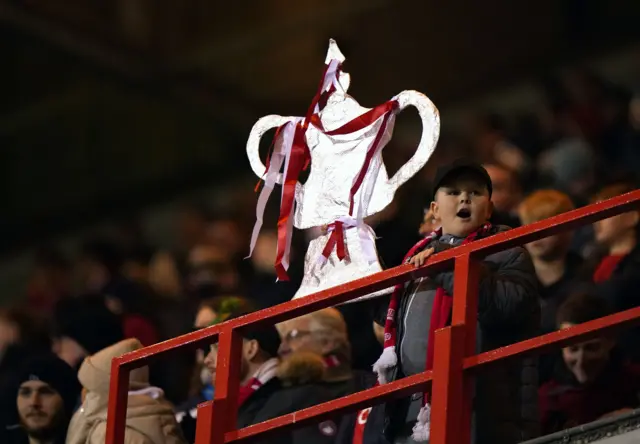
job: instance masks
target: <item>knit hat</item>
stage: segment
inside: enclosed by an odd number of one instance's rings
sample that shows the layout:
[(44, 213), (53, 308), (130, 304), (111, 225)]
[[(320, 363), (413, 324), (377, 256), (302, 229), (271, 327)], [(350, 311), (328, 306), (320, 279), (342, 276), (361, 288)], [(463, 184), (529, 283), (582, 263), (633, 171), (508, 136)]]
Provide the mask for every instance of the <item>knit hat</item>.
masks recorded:
[(74, 340), (86, 350), (89, 355), (93, 354), (115, 343), (124, 339), (121, 321), (119, 317), (112, 313), (106, 308), (103, 298), (95, 296), (87, 296), (81, 298), (66, 300), (58, 304), (55, 315), (55, 337), (67, 337)]
[[(18, 370), (15, 381), (15, 394), (17, 397), (17, 392), (21, 384), (27, 381), (36, 380), (46, 383), (54, 389), (62, 397), (65, 411), (67, 414), (67, 418), (71, 418), (79, 397), (81, 388), (75, 371), (65, 362), (50, 352), (46, 354), (34, 357), (25, 362)], [(15, 404), (15, 395), (13, 398)]]
[[(78, 373), (78, 378), (83, 387), (91, 392), (96, 392), (106, 394), (109, 392), (109, 383), (111, 372), (111, 361), (115, 358), (139, 349), (143, 347), (139, 340), (133, 338), (121, 341), (106, 348), (91, 356), (86, 358), (82, 364)], [(147, 366), (131, 370), (129, 378), (130, 390), (138, 390), (149, 386), (149, 374)]]

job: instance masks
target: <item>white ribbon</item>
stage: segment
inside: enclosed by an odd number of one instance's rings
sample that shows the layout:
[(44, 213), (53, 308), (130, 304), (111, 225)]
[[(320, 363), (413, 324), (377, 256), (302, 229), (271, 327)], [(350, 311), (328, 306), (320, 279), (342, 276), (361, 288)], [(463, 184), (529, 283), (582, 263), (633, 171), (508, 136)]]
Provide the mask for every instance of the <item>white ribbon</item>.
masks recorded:
[[(247, 258), (252, 256), (263, 222), (265, 207), (276, 183), (277, 177), (284, 162), (285, 170), (283, 176), (283, 185), (286, 180), (287, 169), (297, 123), (303, 119), (295, 118), (285, 124), (280, 141), (276, 140), (273, 153), (265, 179), (265, 183), (259, 196), (256, 211), (256, 222), (253, 229), (250, 246), (250, 251)], [(287, 244), (287, 252), (283, 261), (283, 265), (288, 269), (288, 252), (290, 245), (291, 234), (289, 232)], [(290, 232), (291, 228), (289, 225), (288, 229)]]
[[(336, 219), (337, 222), (341, 222), (344, 230), (352, 228), (357, 228), (363, 254), (368, 263), (371, 264), (377, 262), (378, 258), (375, 243), (376, 236), (374, 230), (362, 220), (359, 221), (349, 216), (343, 216)], [(323, 266), (326, 262), (327, 258), (321, 254), (318, 258), (318, 263)], [(335, 226), (333, 224), (328, 227), (327, 232), (330, 239), (330, 233), (334, 232)], [(345, 244), (347, 243), (346, 235), (343, 237)]]

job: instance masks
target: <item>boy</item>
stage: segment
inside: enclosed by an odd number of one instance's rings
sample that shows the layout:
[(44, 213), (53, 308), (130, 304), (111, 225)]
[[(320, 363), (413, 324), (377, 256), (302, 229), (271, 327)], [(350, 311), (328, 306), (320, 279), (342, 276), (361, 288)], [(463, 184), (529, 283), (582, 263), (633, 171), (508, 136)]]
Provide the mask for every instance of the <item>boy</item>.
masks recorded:
[[(572, 291), (578, 279), (579, 272), (583, 262), (580, 256), (569, 251), (572, 239), (573, 233), (567, 232), (533, 241), (525, 246), (532, 258), (537, 277), (542, 285), (541, 292), (541, 325), (542, 333), (547, 333), (555, 331), (555, 321), (557, 309)], [(520, 205), (518, 211), (521, 221), (525, 224), (533, 223), (573, 210), (574, 206), (569, 196), (559, 191), (553, 190), (539, 190), (528, 196)]]
[[(422, 372), (433, 366), (433, 331), (450, 323), (453, 288), (453, 269), (396, 288), (384, 322), (385, 330), (385, 351), (374, 367), (382, 383)], [(479, 322), (478, 351), (486, 351), (532, 336), (537, 330), (539, 322), (538, 284), (533, 266), (525, 249), (517, 247), (487, 257), (484, 262), (479, 289), (478, 318)], [(493, 206), (491, 200), (492, 184), (486, 170), (477, 164), (460, 160), (438, 170), (434, 183), (434, 196), (430, 208), (441, 225), (440, 229), (417, 244), (408, 254), (410, 263), (420, 267), (431, 255), (473, 240), (489, 236), (506, 228), (488, 224)], [(526, 359), (496, 366), (487, 374), (478, 375), (474, 403), (475, 429), (475, 443), (512, 444), (537, 436), (537, 372), (535, 360)], [(422, 393), (396, 403), (372, 410), (367, 425), (369, 429), (383, 429), (384, 442), (425, 442), (429, 437), (428, 408), (424, 405)]]
[[(571, 345), (562, 349), (562, 361), (554, 370), (552, 379), (540, 387), (539, 392), (540, 412), (542, 431), (546, 434), (594, 421), (604, 416), (611, 416), (640, 407), (640, 368), (629, 364), (617, 349), (615, 338), (603, 335), (584, 342)], [(557, 329), (563, 329), (606, 316), (612, 312), (605, 300), (592, 295), (578, 293), (568, 298), (560, 307), (557, 314)]]

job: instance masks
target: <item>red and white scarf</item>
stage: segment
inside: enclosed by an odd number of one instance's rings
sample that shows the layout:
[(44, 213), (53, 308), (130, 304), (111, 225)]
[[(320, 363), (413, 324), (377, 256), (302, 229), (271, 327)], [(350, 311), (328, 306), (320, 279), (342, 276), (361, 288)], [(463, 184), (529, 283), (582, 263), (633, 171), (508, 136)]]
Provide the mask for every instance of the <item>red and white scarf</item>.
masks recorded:
[(277, 367), (279, 362), (277, 358), (272, 358), (265, 362), (247, 382), (240, 386), (238, 397), (238, 407), (242, 406), (249, 397), (276, 376)]
[[(394, 288), (387, 313), (384, 330), (384, 348), (382, 354), (373, 367), (378, 376), (378, 384), (388, 383), (388, 372), (397, 365), (398, 360), (396, 352), (397, 326), (396, 316), (404, 291), (404, 284), (399, 284)], [(453, 299), (443, 288), (437, 287), (431, 314), (431, 320), (429, 326), (425, 370), (433, 369), (435, 331), (447, 326), (452, 311)], [(418, 420), (413, 430), (413, 440), (420, 442), (428, 441), (430, 434), (430, 404), (430, 391), (424, 392), (423, 405), (418, 415)], [(423, 250), (433, 241), (442, 236), (442, 230), (439, 229), (420, 241), (410, 249), (404, 259), (405, 263), (415, 255)], [(466, 244), (485, 235), (492, 226), (488, 223), (466, 237), (461, 244)]]

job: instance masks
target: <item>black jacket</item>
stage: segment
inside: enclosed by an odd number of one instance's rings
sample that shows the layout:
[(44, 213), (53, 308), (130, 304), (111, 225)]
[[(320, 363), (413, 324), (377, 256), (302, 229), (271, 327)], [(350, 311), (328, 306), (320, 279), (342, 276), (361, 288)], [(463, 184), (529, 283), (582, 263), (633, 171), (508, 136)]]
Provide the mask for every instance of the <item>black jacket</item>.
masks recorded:
[[(478, 352), (484, 352), (535, 336), (539, 331), (540, 320), (539, 285), (531, 259), (524, 248), (517, 247), (488, 256), (482, 264), (479, 290), (477, 348)], [(537, 359), (526, 358), (495, 364), (492, 369), (477, 374), (474, 403), (474, 442), (480, 444), (512, 444), (536, 437), (538, 433), (537, 398)], [(410, 434), (412, 424), (407, 424), (407, 416), (412, 400), (405, 399), (374, 408), (369, 417), (365, 431), (365, 442), (392, 442), (396, 437)], [(425, 293), (434, 292), (437, 286), (443, 287), (449, 296), (453, 294), (454, 272), (450, 270), (432, 276), (433, 286), (415, 297), (434, 297)], [(401, 362), (401, 341), (409, 341), (413, 339), (403, 337), (408, 309), (407, 296), (401, 303), (397, 315), (398, 335), (398, 358)], [(456, 246), (462, 241), (453, 239), (453, 245), (436, 239), (424, 248), (434, 248), (437, 253)], [(395, 370), (395, 380), (404, 377), (402, 361)], [(491, 235), (509, 228), (495, 227), (486, 235)], [(413, 292), (414, 288), (410, 283), (404, 295)], [(431, 313), (424, 313), (425, 318), (429, 317)]]

